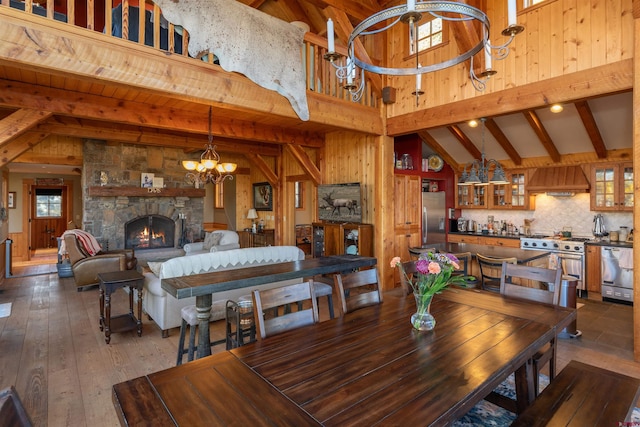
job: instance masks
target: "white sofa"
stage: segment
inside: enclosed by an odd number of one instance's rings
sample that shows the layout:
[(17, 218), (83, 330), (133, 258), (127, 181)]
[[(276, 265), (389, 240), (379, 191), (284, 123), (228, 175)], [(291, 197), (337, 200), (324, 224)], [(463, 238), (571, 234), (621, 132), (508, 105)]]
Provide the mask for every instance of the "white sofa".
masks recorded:
[[(161, 279), (166, 278), (178, 277), (214, 271), (229, 270), (258, 265), (262, 265), (301, 260), (305, 260), (305, 255), (302, 250), (294, 246), (270, 246), (268, 247), (247, 248), (201, 254), (174, 258), (161, 263), (155, 263), (149, 262), (149, 268), (157, 270), (158, 276), (152, 272), (145, 272), (143, 307), (144, 311), (155, 321), (163, 332), (163, 337), (167, 337), (169, 329), (181, 326), (181, 309), (186, 306), (195, 304), (195, 297), (178, 299), (166, 293), (161, 287)], [(227, 300), (237, 300), (240, 296), (249, 295), (253, 289), (267, 289), (293, 283), (299, 283), (303, 279), (296, 279), (266, 284), (255, 287), (231, 290), (213, 294), (212, 320), (219, 320), (225, 318), (225, 305)]]
[[(240, 248), (239, 240), (239, 236), (237, 232), (232, 230), (218, 230), (206, 233), (204, 242), (198, 242), (185, 244), (183, 248), (187, 256), (212, 252), (225, 251)], [(205, 248), (205, 244), (212, 236), (220, 236), (219, 243), (212, 245), (209, 250)]]

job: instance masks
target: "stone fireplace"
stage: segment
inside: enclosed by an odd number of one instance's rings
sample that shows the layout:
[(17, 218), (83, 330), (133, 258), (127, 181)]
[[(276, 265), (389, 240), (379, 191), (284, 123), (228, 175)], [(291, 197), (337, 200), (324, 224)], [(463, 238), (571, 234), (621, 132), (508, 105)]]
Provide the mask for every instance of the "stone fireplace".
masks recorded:
[[(128, 248), (140, 236), (125, 235), (125, 228), (141, 217), (147, 219), (146, 225), (149, 229), (149, 218), (152, 218), (152, 228), (162, 222), (165, 228), (162, 248), (179, 248), (182, 244), (201, 237), (204, 218), (204, 190), (194, 196), (193, 187), (186, 184), (184, 170), (180, 164), (180, 159), (184, 158), (184, 151), (178, 148), (162, 147), (149, 147), (116, 143), (94, 140), (85, 140), (83, 151), (84, 163), (82, 173), (83, 195), (83, 217), (82, 228), (95, 236), (105, 249), (119, 249)], [(163, 178), (164, 186), (156, 191), (149, 191), (145, 188), (141, 188), (141, 174), (150, 173)], [(157, 235), (150, 243), (150, 249), (159, 248), (160, 239)], [(137, 246), (136, 251), (146, 248)], [(106, 176), (106, 183), (102, 182)]]
[(131, 220), (125, 223), (124, 232), (125, 249), (133, 248), (138, 250), (166, 248), (173, 248), (176, 232), (176, 223), (170, 218), (159, 215), (146, 215)]

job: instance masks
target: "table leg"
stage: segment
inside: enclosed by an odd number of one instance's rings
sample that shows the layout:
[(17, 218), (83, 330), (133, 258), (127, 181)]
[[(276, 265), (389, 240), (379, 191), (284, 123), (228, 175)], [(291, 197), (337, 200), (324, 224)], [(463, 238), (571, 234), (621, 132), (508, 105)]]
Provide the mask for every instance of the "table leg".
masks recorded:
[(110, 343), (110, 339), (111, 331), (110, 327), (111, 319), (111, 310), (110, 305), (111, 293), (110, 289), (106, 289), (104, 293), (104, 300), (105, 322), (105, 341), (108, 345)]
[(208, 294), (204, 295), (196, 296), (196, 302), (197, 318), (199, 322), (197, 357), (199, 358), (211, 355), (210, 337), (209, 330), (209, 321), (211, 312), (212, 300), (212, 294)]
[(133, 317), (134, 316), (133, 303), (133, 293), (134, 289), (130, 286), (129, 287), (129, 315)]
[(516, 406), (518, 415), (533, 402), (535, 396), (534, 389), (534, 382), (533, 378), (534, 374), (533, 363), (530, 359), (526, 363), (516, 370), (515, 375), (516, 399)]
[(100, 331), (104, 331), (104, 319), (105, 321), (104, 314), (104, 287), (101, 285), (99, 289), (99, 304), (100, 314), (99, 321)]
[[(142, 288), (136, 288), (137, 295), (138, 297), (137, 318), (137, 324), (138, 328), (137, 333), (139, 337), (142, 335), (142, 303), (143, 293)], [(131, 290), (130, 294), (133, 294), (133, 290)]]

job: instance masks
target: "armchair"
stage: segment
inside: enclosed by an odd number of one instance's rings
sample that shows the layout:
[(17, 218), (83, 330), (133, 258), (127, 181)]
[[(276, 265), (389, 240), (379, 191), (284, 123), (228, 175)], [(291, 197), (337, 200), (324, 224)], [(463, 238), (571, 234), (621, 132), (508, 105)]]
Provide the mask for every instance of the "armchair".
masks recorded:
[(105, 272), (121, 271), (136, 268), (137, 262), (133, 250), (121, 250), (106, 252), (99, 252), (95, 255), (91, 256), (87, 254), (79, 242), (76, 236), (72, 234), (66, 234), (64, 237), (67, 254), (71, 264), (71, 268), (78, 291), (85, 287), (98, 284), (99, 280), (97, 274)]

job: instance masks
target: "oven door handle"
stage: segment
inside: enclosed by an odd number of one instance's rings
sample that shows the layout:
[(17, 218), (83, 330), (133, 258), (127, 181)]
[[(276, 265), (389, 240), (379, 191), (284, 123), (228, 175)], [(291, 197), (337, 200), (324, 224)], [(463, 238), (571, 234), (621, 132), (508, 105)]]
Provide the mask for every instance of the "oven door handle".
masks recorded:
[(583, 255), (575, 254), (562, 253), (558, 253), (558, 258), (560, 259), (573, 260), (580, 261), (583, 259)]

